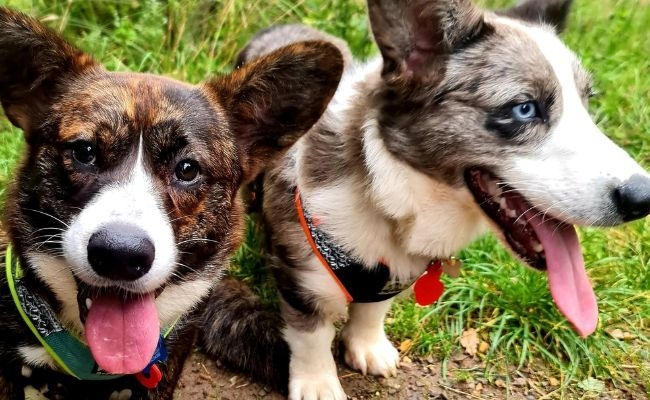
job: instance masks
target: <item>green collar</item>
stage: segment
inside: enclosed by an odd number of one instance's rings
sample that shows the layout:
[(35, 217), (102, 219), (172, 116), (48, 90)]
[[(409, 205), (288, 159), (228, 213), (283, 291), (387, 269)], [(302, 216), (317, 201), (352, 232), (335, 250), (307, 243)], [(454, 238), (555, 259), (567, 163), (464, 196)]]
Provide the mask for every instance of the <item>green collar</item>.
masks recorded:
[[(12, 248), (10, 244), (5, 252), (6, 275), (9, 288), (16, 307), (27, 326), (45, 349), (65, 373), (81, 380), (106, 380), (119, 378), (123, 375), (112, 375), (100, 372), (86, 344), (78, 337), (65, 329), (48, 303), (39, 295), (30, 291), (23, 282), (23, 272), (17, 259), (12, 253)], [(167, 337), (176, 323), (162, 331), (159, 347), (150, 366), (166, 357), (163, 338)], [(149, 372), (149, 366), (145, 371)]]

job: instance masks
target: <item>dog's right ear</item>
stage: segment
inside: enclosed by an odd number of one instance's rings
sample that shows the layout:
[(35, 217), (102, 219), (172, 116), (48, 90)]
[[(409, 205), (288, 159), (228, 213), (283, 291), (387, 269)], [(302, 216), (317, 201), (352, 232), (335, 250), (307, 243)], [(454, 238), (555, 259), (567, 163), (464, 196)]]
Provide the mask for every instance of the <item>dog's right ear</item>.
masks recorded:
[(9, 120), (24, 131), (27, 136), (42, 124), (50, 111), (50, 107), (60, 94), (63, 84), (74, 76), (98, 65), (87, 55), (73, 47), (57, 34), (37, 21), (21, 13), (0, 6), (0, 101)]
[(239, 151), (244, 181), (251, 181), (273, 159), (287, 149), (300, 137), (315, 124), (325, 110), (336, 90), (343, 70), (343, 59), (339, 50), (332, 44), (322, 41), (306, 41), (284, 47), (238, 68), (229, 75), (208, 82), (204, 87), (210, 97), (215, 96), (229, 118)]
[(473, 5), (470, 0), (368, 0), (369, 16), (375, 40), (382, 54), (384, 63), (382, 74), (387, 81), (407, 79), (416, 79), (436, 82), (444, 73), (445, 61), (451, 53), (478, 39), (490, 31), (490, 27), (485, 23), (482, 11)]

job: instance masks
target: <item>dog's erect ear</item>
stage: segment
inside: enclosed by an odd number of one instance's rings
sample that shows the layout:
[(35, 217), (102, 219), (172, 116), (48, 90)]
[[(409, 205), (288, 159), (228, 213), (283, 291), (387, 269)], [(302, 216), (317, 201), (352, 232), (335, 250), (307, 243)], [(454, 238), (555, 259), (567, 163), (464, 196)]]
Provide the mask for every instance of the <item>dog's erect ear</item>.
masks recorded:
[(97, 65), (92, 58), (71, 46), (57, 34), (33, 19), (15, 11), (0, 7), (0, 101), (8, 117), (13, 124), (23, 129), (27, 135), (42, 123), (52, 104), (60, 93), (62, 84), (73, 77)]
[(572, 0), (521, 0), (517, 5), (509, 9), (499, 11), (500, 14), (514, 18), (536, 23), (545, 23), (554, 26), (559, 33), (564, 30), (572, 2)]
[(382, 73), (386, 80), (413, 77), (417, 79), (437, 81), (444, 72), (445, 61), (448, 55), (477, 39), (489, 31), (489, 26), (485, 23), (482, 11), (473, 5), (470, 0), (369, 0), (368, 5), (370, 21), (375, 39), (383, 57), (384, 63)]
[(207, 83), (204, 88), (215, 95), (229, 118), (241, 156), (242, 167), (245, 181), (252, 180), (273, 159), (289, 147), (302, 135), (314, 125), (326, 108), (338, 85), (343, 69), (343, 60), (340, 52), (334, 45), (320, 41), (307, 41), (281, 48), (234, 71), (229, 75)]

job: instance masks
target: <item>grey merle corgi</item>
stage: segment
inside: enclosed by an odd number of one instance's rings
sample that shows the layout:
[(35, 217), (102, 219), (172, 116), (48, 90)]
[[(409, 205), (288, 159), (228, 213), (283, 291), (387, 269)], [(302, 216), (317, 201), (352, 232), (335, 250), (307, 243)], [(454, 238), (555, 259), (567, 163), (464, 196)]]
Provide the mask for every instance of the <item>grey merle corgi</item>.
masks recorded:
[[(526, 0), (509, 9), (495, 12), (482, 10), (467, 0), (368, 0), (370, 24), (381, 56), (361, 64), (348, 64), (340, 86), (322, 119), (265, 173), (262, 211), (269, 235), (274, 274), (281, 300), (280, 315), (266, 313), (254, 296), (232, 279), (222, 282), (230, 296), (213, 299), (220, 304), (204, 316), (211, 326), (215, 348), (209, 350), (229, 365), (285, 387), (291, 399), (345, 399), (331, 349), (337, 319), (348, 319), (340, 333), (346, 364), (362, 373), (387, 376), (397, 373), (399, 354), (385, 335), (383, 323), (393, 295), (415, 282), (416, 297), (431, 303), (440, 292), (439, 277), (444, 270), (454, 271), (450, 257), (490, 230), (526, 265), (546, 273), (551, 294), (558, 308), (581, 336), (589, 335), (597, 328), (598, 310), (574, 225), (611, 226), (644, 217), (650, 212), (650, 175), (599, 130), (586, 110), (592, 91), (590, 78), (575, 55), (558, 39), (557, 30), (563, 28), (571, 0)], [(259, 43), (286, 42), (290, 30), (298, 40), (309, 27), (268, 29), (253, 39), (240, 55), (244, 66), (274, 46)], [(231, 315), (247, 315), (233, 324)], [(427, 281), (422, 294), (417, 285)]]

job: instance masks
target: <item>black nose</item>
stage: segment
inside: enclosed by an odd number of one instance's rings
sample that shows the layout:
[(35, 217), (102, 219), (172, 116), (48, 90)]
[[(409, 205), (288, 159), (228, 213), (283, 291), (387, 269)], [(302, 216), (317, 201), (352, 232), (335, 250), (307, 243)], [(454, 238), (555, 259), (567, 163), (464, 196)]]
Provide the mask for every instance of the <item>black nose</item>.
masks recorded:
[(133, 281), (145, 275), (151, 268), (155, 255), (155, 247), (145, 232), (136, 226), (120, 223), (112, 223), (104, 226), (90, 237), (87, 247), (88, 261), (95, 272), (101, 276), (114, 280)]
[(615, 203), (624, 221), (632, 221), (647, 216), (650, 212), (650, 178), (636, 174), (628, 180), (615, 189), (613, 194)]

